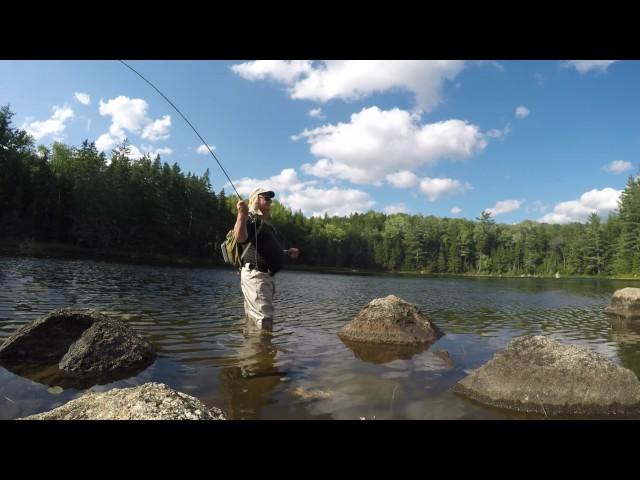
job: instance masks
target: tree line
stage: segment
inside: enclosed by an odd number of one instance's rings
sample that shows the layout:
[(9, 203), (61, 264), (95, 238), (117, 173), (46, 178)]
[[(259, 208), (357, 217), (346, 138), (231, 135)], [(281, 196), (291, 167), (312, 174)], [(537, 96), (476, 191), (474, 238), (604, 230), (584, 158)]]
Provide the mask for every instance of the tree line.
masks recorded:
[[(116, 147), (108, 156), (86, 140), (78, 148), (57, 142), (50, 147), (38, 146), (26, 132), (11, 126), (12, 113), (8, 105), (0, 108), (0, 239), (12, 241), (37, 240), (101, 249), (203, 258), (222, 264), (219, 245), (235, 221), (235, 197), (212, 189), (208, 170), (201, 176), (182, 172), (178, 165), (161, 162), (160, 156), (132, 159), (126, 141)], [(272, 207), (273, 224), (288, 246), (301, 248), (300, 265), (451, 274), (477, 273), (527, 275), (613, 275), (640, 274), (640, 179), (630, 176), (619, 201), (619, 208), (604, 221), (593, 213), (586, 223), (550, 224), (527, 221), (514, 225), (499, 224), (484, 210), (475, 220), (404, 214), (388, 215), (374, 211), (342, 217), (305, 217), (300, 211), (294, 212), (276, 201)]]

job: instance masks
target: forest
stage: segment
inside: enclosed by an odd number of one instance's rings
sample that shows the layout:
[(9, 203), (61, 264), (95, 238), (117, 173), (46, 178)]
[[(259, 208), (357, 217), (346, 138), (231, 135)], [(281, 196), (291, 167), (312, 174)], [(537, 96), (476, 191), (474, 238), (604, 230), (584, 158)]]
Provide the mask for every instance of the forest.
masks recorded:
[[(25, 131), (12, 127), (10, 106), (0, 106), (0, 241), (17, 243), (28, 241), (62, 244), (93, 249), (165, 255), (178, 255), (223, 264), (219, 246), (234, 223), (236, 196), (212, 190), (209, 170), (201, 176), (183, 172), (178, 165), (162, 162), (160, 156), (132, 159), (126, 140), (107, 155), (87, 140), (77, 147), (55, 142), (49, 147), (38, 145)], [(430, 274), (552, 275), (640, 275), (640, 178), (630, 176), (619, 201), (619, 208), (604, 220), (594, 213), (586, 223), (548, 224), (527, 220), (515, 225), (498, 224), (485, 210), (474, 220), (408, 214), (354, 213), (347, 217), (305, 217), (301, 211), (294, 212), (276, 201), (272, 207), (272, 221), (287, 247), (297, 246), (301, 251), (297, 264), (312, 267), (362, 269)]]

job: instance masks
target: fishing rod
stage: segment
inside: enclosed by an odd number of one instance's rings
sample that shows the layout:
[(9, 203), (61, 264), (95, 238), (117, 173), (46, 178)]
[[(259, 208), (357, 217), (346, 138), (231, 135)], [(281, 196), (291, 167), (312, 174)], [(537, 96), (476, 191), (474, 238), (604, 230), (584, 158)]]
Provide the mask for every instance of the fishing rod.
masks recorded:
[[(243, 200), (239, 193), (235, 187), (226, 171), (207, 143), (187, 118), (156, 86), (131, 66), (122, 60), (118, 61), (131, 70), (141, 78), (159, 93), (180, 115), (196, 134), (203, 143), (214, 158), (233, 188), (239, 200)], [(257, 253), (257, 246), (258, 242), (257, 233), (257, 224), (256, 226), (255, 235), (256, 251)], [(249, 216), (253, 217), (250, 211)], [(253, 222), (256, 222), (255, 217)]]
[(224, 168), (207, 143), (187, 118), (157, 87), (141, 74), (128, 64), (122, 60), (117, 60), (131, 70), (140, 77), (159, 93), (180, 115), (197, 135), (209, 152), (214, 158), (226, 177), (236, 193), (239, 200), (243, 200), (231, 180)]

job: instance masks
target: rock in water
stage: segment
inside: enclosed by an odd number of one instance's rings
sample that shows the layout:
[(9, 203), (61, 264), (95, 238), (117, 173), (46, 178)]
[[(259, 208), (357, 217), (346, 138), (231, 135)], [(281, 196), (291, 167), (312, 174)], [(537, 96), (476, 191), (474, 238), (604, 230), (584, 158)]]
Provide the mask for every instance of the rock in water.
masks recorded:
[(513, 339), (503, 351), (496, 354), (491, 360), (462, 380), (454, 388), (455, 392), (484, 404), (526, 412), (548, 415), (640, 414), (640, 382), (632, 371), (614, 364), (598, 353), (572, 345), (565, 345), (542, 336), (525, 336)]
[(222, 411), (216, 407), (208, 408), (196, 398), (174, 390), (164, 384), (154, 383), (147, 383), (137, 387), (118, 389), (114, 389), (101, 393), (90, 392), (80, 397), (50, 411), (25, 417), (25, 420), (226, 420)]
[(640, 288), (634, 288), (629, 287), (615, 291), (610, 304), (606, 309), (606, 313), (616, 315), (627, 318), (640, 318)]
[(430, 343), (439, 338), (442, 334), (432, 322), (413, 305), (394, 295), (390, 295), (383, 298), (374, 299), (360, 311), (358, 315), (337, 334), (343, 340), (362, 342), (412, 346)]

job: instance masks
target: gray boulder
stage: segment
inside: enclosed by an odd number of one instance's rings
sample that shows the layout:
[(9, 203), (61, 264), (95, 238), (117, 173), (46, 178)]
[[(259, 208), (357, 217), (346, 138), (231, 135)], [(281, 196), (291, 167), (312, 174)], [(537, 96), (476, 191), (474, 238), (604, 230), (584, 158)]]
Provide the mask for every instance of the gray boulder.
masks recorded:
[(365, 306), (353, 320), (343, 327), (338, 336), (344, 341), (388, 344), (397, 345), (415, 346), (429, 344), (443, 335), (432, 322), (413, 305), (394, 295), (390, 295), (386, 297), (375, 299)]
[(111, 319), (106, 319), (95, 323), (84, 332), (70, 347), (59, 363), (59, 368), (64, 371), (76, 374), (110, 374), (118, 376), (134, 371), (141, 371), (152, 363), (155, 358), (155, 353), (151, 344), (122, 322)]
[(632, 371), (614, 364), (598, 353), (572, 345), (563, 345), (556, 341), (540, 336), (524, 336), (512, 340), (503, 351), (498, 353), (488, 362), (455, 385), (454, 392), (488, 405), (516, 410), (522, 412), (538, 413), (546, 415), (589, 415), (612, 414), (640, 414), (640, 382)]
[(85, 388), (98, 383), (106, 383), (127, 377), (137, 373), (150, 365), (155, 360), (155, 352), (151, 344), (122, 322), (110, 318), (96, 311), (85, 309), (59, 309), (21, 328), (9, 337), (0, 348), (0, 364), (13, 372), (44, 383), (60, 385), (65, 387)]
[(222, 411), (215, 407), (209, 408), (196, 398), (172, 389), (165, 384), (153, 383), (146, 383), (138, 387), (114, 389), (101, 393), (89, 392), (82, 396), (50, 411), (26, 417), (23, 420), (226, 420)]
[(613, 295), (609, 306), (607, 307), (606, 312), (607, 313), (627, 318), (640, 318), (640, 288), (634, 288), (628, 287), (616, 291)]
[(0, 361), (4, 364), (18, 363), (39, 364), (55, 364), (65, 355), (71, 344), (79, 338), (83, 332), (97, 321), (105, 319), (104, 315), (91, 310), (71, 309), (58, 309), (22, 327), (9, 336), (0, 347)]

